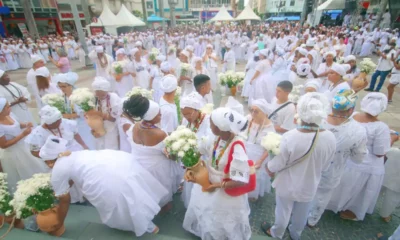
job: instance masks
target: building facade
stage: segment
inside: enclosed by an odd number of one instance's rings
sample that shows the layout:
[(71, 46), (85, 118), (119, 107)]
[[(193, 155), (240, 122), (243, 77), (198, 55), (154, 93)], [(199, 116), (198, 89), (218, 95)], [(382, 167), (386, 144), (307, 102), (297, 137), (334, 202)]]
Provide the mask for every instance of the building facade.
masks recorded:
[(266, 7), (266, 13), (267, 17), (274, 16), (300, 16), (303, 9), (304, 3), (305, 0), (266, 0)]

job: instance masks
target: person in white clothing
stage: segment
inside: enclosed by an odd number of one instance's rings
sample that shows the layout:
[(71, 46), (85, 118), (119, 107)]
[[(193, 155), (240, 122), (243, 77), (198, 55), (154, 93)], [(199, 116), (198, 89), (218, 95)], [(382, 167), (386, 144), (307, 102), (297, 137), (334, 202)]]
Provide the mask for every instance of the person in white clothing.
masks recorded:
[(119, 116), (120, 111), (119, 110), (121, 100), (117, 94), (110, 92), (111, 87), (109, 81), (102, 77), (95, 77), (95, 78), (92, 84), (92, 88), (95, 92), (96, 98), (95, 110), (101, 112), (104, 122), (104, 127), (107, 133), (103, 136), (97, 136), (92, 130), (92, 133), (95, 138), (95, 145), (97, 150), (111, 149), (112, 150), (119, 150), (119, 136), (118, 127), (116, 121)]
[[(309, 211), (312, 201), (315, 196), (321, 177), (323, 171), (327, 170), (336, 150), (335, 137), (332, 132), (321, 129), (322, 121), (327, 118), (328, 102), (325, 96), (319, 93), (308, 93), (300, 98), (297, 107), (299, 116), (301, 123), (299, 127), (284, 134), (280, 143), (280, 154), (267, 163), (266, 169), (270, 176), (276, 175), (275, 179), (272, 185), (276, 190), (275, 224), (271, 227), (267, 222), (262, 224), (263, 231), (269, 236), (282, 239), (290, 219), (289, 231), (290, 235), (293, 240), (300, 240), (302, 232), (306, 224)], [(332, 144), (326, 144), (327, 141)]]
[(150, 83), (150, 74), (148, 70), (149, 66), (148, 62), (145, 57), (141, 57), (141, 53), (142, 51), (137, 48), (133, 48), (130, 52), (131, 56), (131, 68), (132, 76), (133, 76), (135, 80), (134, 85), (145, 89), (149, 89)]
[(388, 94), (388, 103), (391, 103), (392, 101), (393, 96), (395, 87), (400, 83), (400, 58), (399, 56), (396, 60), (394, 57), (390, 60), (392, 61), (394, 66), (392, 69), (391, 73), (391, 77), (389, 81), (389, 85), (387, 86)]
[(110, 91), (114, 91), (115, 89), (115, 82), (112, 77), (111, 74), (113, 59), (109, 54), (104, 53), (104, 49), (103, 46), (96, 46), (88, 55), (92, 62), (96, 64), (96, 76), (104, 78), (110, 82), (111, 88), (110, 86)]
[(384, 29), (386, 28), (390, 28), (391, 19), (391, 15), (388, 8), (385, 13), (382, 16), (381, 28)]
[[(121, 48), (116, 51), (116, 60), (112, 65), (111, 72), (114, 78), (115, 82), (116, 91), (117, 95), (121, 98), (125, 97), (126, 93), (132, 89), (134, 85), (134, 80), (133, 78), (131, 62), (127, 58), (125, 50)], [(136, 48), (135, 49), (138, 51)]]
[(230, 42), (226, 42), (225, 45), (226, 51), (224, 55), (223, 62), (223, 72), (231, 71), (235, 71), (236, 67), (236, 62), (235, 53), (232, 48), (232, 44)]
[[(268, 73), (271, 68), (271, 62), (268, 58), (270, 51), (267, 49), (262, 49), (259, 54), (259, 58), (260, 60), (256, 63), (255, 72), (253, 76), (250, 81), (250, 83), (249, 104), (251, 104), (254, 99), (259, 99), (264, 98), (265, 95), (264, 92), (270, 92), (268, 88), (265, 86), (264, 81), (265, 75), (266, 77)], [(270, 103), (271, 99), (265, 99)]]
[(322, 126), (326, 129), (332, 132), (336, 138), (336, 152), (328, 169), (322, 172), (321, 180), (316, 193), (308, 219), (308, 226), (314, 226), (317, 224), (330, 200), (334, 189), (339, 185), (341, 177), (345, 169), (346, 163), (349, 158), (356, 163), (362, 162), (368, 151), (366, 146), (367, 140), (366, 130), (358, 123), (351, 118), (357, 98), (354, 91), (349, 89), (343, 89), (336, 93), (336, 94), (332, 100), (332, 114), (328, 115), (327, 122)]
[(56, 137), (48, 138), (41, 152), (41, 157), (48, 167), (52, 168), (51, 179), (51, 184), (55, 194), (59, 201), (58, 208), (58, 217), (59, 221), (54, 228), (57, 229), (62, 226), (68, 213), (71, 197), (71, 183), (81, 189), (83, 196), (95, 207), (99, 214), (102, 222), (107, 226), (125, 231), (132, 231), (138, 236), (148, 233), (158, 233), (159, 229), (151, 220), (156, 216), (160, 209), (159, 202), (167, 193), (166, 189), (148, 172), (137, 162), (132, 160), (130, 154), (121, 151), (109, 150), (68, 152), (65, 139)]
[[(61, 93), (60, 89), (58, 88), (56, 83), (52, 81), (52, 79), (49, 71), (47, 67), (42, 67), (37, 69), (36, 68), (35, 74), (36, 72), (36, 81), (38, 92), (40, 98), (47, 94), (56, 94)], [(44, 106), (43, 101), (40, 106)]]
[(31, 58), (33, 66), (32, 67), (28, 72), (27, 75), (27, 82), (29, 91), (33, 96), (35, 99), (36, 103), (36, 107), (40, 109), (42, 107), (41, 100), (40, 95), (39, 97), (39, 92), (36, 81), (36, 72), (35, 74), (36, 69), (38, 69), (45, 66), (45, 63), (43, 59), (37, 55), (32, 55)]
[(269, 118), (273, 122), (274, 126), (276, 132), (282, 134), (286, 132), (295, 128), (294, 119), (296, 113), (296, 109), (295, 104), (289, 101), (288, 97), (293, 88), (292, 82), (288, 81), (283, 81), (278, 84), (276, 91), (276, 97), (272, 100), (271, 105), (272, 112), (269, 114)]
[(328, 99), (332, 99), (336, 94), (339, 90), (346, 89), (351, 89), (351, 88), (347, 81), (345, 81), (342, 77), (346, 75), (346, 71), (344, 67), (340, 64), (334, 63), (328, 73), (327, 78), (330, 83), (331, 83), (329, 87), (327, 92), (325, 92), (325, 96), (326, 95)]
[(28, 89), (19, 84), (14, 82), (10, 82), (10, 78), (8, 74), (0, 69), (0, 97), (4, 97), (10, 105), (11, 111), (19, 122), (30, 122), (35, 125), (36, 124), (31, 113), (28, 108), (28, 104), (27, 103), (31, 101), (31, 96)]
[(177, 86), (177, 78), (172, 75), (168, 75), (161, 78), (160, 88), (164, 93), (163, 97), (160, 100), (160, 104), (161, 120), (160, 125), (162, 130), (163, 130), (167, 133), (173, 132), (180, 124), (178, 116), (178, 111), (181, 111), (177, 107), (175, 103), (175, 97)]

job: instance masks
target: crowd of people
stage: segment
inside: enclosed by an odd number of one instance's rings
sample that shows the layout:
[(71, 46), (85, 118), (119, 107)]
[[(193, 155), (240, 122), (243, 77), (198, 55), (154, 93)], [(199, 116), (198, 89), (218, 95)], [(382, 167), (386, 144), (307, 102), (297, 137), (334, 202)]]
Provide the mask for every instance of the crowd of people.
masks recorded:
[[(166, 33), (161, 31), (133, 32), (116, 36), (102, 34), (88, 38), (89, 57), (95, 66), (96, 75), (90, 89), (95, 95), (95, 110), (103, 120), (105, 132), (100, 135), (85, 122), (86, 112), (70, 100), (79, 76), (71, 70), (69, 61), (79, 56), (80, 46), (73, 38), (48, 38), (35, 45), (29, 39), (19, 45), (3, 40), (2, 48), (3, 58), (0, 74), (0, 147), (5, 150), (1, 162), (2, 170), (8, 174), (9, 190), (15, 190), (17, 182), (38, 173), (52, 171), (51, 181), (55, 194), (59, 199), (59, 217), (62, 224), (67, 215), (69, 204), (88, 201), (98, 210), (103, 223), (110, 227), (134, 232), (139, 236), (160, 231), (152, 220), (159, 212), (171, 210), (173, 194), (180, 193), (186, 210), (182, 228), (203, 239), (250, 239), (251, 235), (249, 201), (257, 201), (274, 188), (276, 197), (275, 223), (264, 222), (261, 227), (267, 235), (282, 239), (288, 225), (291, 238), (297, 240), (306, 226), (315, 227), (325, 210), (340, 212), (340, 218), (362, 222), (367, 214), (372, 214), (381, 191), (385, 192), (381, 217), (388, 223), (394, 210), (400, 204), (399, 149), (391, 149), (392, 144), (400, 137), (378, 118), (392, 100), (395, 86), (400, 82), (399, 30), (343, 27), (300, 27), (298, 23), (273, 23), (265, 25), (245, 26), (198, 26), (171, 28)], [(181, 163), (166, 151), (164, 139), (182, 124), (196, 133), (199, 148), (209, 173), (210, 186), (204, 190), (199, 184), (183, 181), (184, 169)], [(249, 113), (246, 117), (244, 107), (235, 97), (229, 97), (225, 106), (217, 107), (210, 113), (203, 110), (208, 104), (213, 104), (213, 95), (226, 91), (219, 83), (219, 73), (235, 71), (238, 62), (246, 62), (246, 73), (239, 96), (248, 105)], [(364, 70), (357, 67), (357, 56), (368, 56), (377, 54), (379, 59), (369, 85), (366, 77), (362, 78), (362, 84), (356, 84)], [(279, 154), (273, 155), (262, 146), (262, 139), (270, 133), (282, 134)], [(12, 81), (7, 71), (22, 67), (22, 62), (30, 69), (27, 75), (27, 88)], [(42, 100), (49, 94), (59, 94), (64, 100), (65, 114)], [(251, 174), (256, 174), (256, 189), (233, 197), (226, 190), (238, 189), (249, 183)], [(41, 122), (37, 124), (27, 106), (34, 96)], [(152, 96), (128, 95), (134, 87), (151, 90)], [(52, 75), (46, 65), (48, 59), (59, 68), (60, 73)], [(379, 92), (390, 75), (389, 96)], [(359, 100), (357, 93), (364, 90), (371, 92)], [(248, 159), (254, 160), (254, 169), (248, 165)], [(360, 112), (354, 111), (357, 104), (361, 105)], [(379, 84), (375, 87), (378, 76)]]

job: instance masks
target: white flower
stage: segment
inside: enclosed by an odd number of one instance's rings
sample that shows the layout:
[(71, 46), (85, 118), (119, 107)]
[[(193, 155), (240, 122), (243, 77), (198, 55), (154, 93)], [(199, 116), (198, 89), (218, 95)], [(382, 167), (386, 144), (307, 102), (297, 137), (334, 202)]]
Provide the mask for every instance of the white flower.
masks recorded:
[(270, 132), (262, 139), (261, 144), (266, 150), (274, 154), (274, 155), (278, 155), (280, 152), (280, 144), (282, 136), (276, 133), (272, 132)]
[(177, 155), (179, 158), (183, 158), (184, 156), (184, 152), (183, 151), (179, 151)]
[(202, 112), (200, 113), (208, 114), (208, 115), (212, 113), (214, 106), (213, 104), (209, 103), (207, 103), (200, 111)]
[(69, 98), (71, 102), (71, 104), (75, 104), (79, 106), (83, 111), (86, 111), (91, 110), (86, 107), (88, 106), (92, 108), (96, 107), (95, 106), (95, 95), (87, 88), (81, 88), (74, 90), (70, 97)]
[(139, 87), (134, 87), (131, 91), (127, 92), (125, 96), (128, 98), (129, 98), (134, 95), (140, 95), (150, 100), (153, 100), (153, 94), (154, 90), (149, 90)]

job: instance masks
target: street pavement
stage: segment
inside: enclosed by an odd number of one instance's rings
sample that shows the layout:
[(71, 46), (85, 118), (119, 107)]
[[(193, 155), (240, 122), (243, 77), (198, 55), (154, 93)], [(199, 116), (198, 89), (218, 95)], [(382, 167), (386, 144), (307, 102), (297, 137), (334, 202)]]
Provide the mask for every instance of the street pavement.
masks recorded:
[[(339, 216), (329, 211), (325, 212), (318, 225), (312, 229), (306, 228), (302, 235), (302, 239), (313, 240), (343, 240), (347, 239), (356, 240), (369, 240), (376, 239), (376, 233), (391, 234), (400, 223), (400, 208), (393, 214), (393, 218), (390, 223), (386, 223), (381, 220), (378, 213), (382, 203), (380, 198), (376, 207), (374, 214), (366, 216), (364, 221), (360, 222), (355, 222), (342, 220)], [(92, 206), (84, 205), (72, 205), (68, 214), (66, 221), (66, 232), (60, 239), (86, 240), (137, 239), (132, 233), (115, 230), (102, 225), (96, 210)], [(146, 234), (139, 239), (167, 240), (199, 239), (183, 230), (182, 225), (185, 213), (185, 209), (180, 199), (180, 194), (174, 196), (174, 207), (170, 212), (156, 217), (155, 222), (160, 228), (160, 233), (157, 235)], [(252, 210), (250, 216), (250, 221), (253, 233), (252, 240), (266, 239), (270, 239), (261, 231), (260, 226), (262, 222), (266, 221), (272, 224), (274, 220), (275, 198), (274, 192), (261, 198), (256, 202), (250, 204)], [(387, 123), (392, 130), (400, 131), (400, 89), (397, 88), (393, 99), (393, 103), (389, 105), (387, 111), (380, 115), (379, 119)], [(80, 68), (78, 61), (73, 61), (72, 66), (73, 70), (78, 74), (80, 78), (76, 85), (78, 87), (90, 87), (95, 75), (94, 67)], [(36, 233), (23, 230), (13, 229), (6, 238), (18, 240), (25, 239), (38, 240), (57, 239), (42, 233)], [(19, 83), (26, 86), (26, 74), (28, 70), (19, 70), (10, 72), (11, 81)], [(227, 101), (227, 96), (221, 96), (221, 92), (214, 92), (214, 99), (215, 106), (223, 105)], [(55, 66), (48, 62), (48, 67), (51, 73), (57, 73)], [(6, 223), (0, 230), (0, 235), (4, 234), (9, 226)], [(239, 71), (243, 71), (245, 64), (240, 63), (236, 66)], [(37, 116), (37, 110), (32, 102), (30, 110)], [(363, 90), (359, 95), (360, 100), (366, 94)], [(291, 238), (285, 233), (284, 240)], [(386, 94), (386, 87), (381, 91)]]

